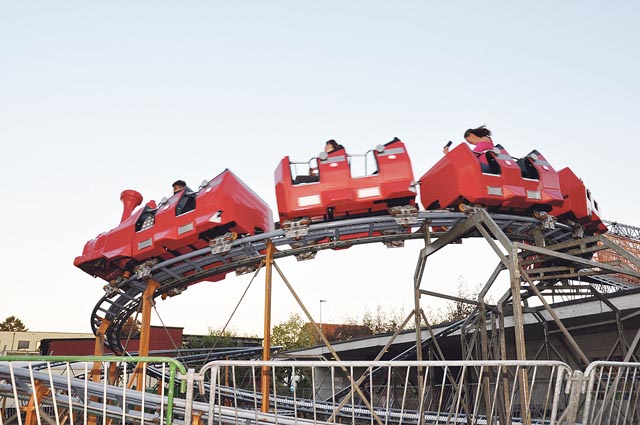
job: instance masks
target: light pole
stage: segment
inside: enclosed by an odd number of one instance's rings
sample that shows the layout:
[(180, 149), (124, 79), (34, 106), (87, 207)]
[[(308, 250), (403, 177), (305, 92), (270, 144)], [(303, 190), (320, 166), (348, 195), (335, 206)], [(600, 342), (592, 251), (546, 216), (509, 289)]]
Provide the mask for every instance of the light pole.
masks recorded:
[(326, 300), (321, 299), (320, 301), (319, 299), (319, 305), (320, 309), (319, 314), (319, 327), (322, 335), (322, 326), (323, 328), (322, 321), (322, 304), (328, 301)]

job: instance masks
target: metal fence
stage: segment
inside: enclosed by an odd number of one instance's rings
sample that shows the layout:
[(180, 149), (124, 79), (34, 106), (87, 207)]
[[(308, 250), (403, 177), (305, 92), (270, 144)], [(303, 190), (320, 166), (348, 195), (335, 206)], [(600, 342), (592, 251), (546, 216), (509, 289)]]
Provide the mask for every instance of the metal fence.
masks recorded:
[(186, 384), (183, 380), (182, 388), (176, 387), (178, 372), (186, 376), (186, 371), (183, 365), (171, 358), (133, 357), (63, 357), (9, 356), (0, 358), (0, 425), (9, 424), (27, 425), (49, 423), (61, 424), (136, 423), (164, 423), (171, 425), (174, 414), (174, 397), (176, 390), (184, 392)]
[(198, 372), (187, 370), (174, 359), (142, 357), (23, 357), (0, 357), (0, 424), (146, 424), (237, 424), (244, 425), (273, 424), (292, 425), (331, 424), (375, 425), (434, 424), (573, 424), (592, 425), (640, 423), (640, 363), (594, 362), (583, 372), (571, 370), (565, 363), (548, 361), (338, 362), (320, 361), (218, 361), (207, 364)]
[(619, 424), (640, 424), (639, 404), (640, 396), (640, 364), (636, 363), (612, 362), (599, 362), (590, 363), (584, 373), (584, 403), (581, 407), (582, 413), (582, 423), (586, 425)]
[[(367, 362), (295, 362), (219, 361), (205, 365), (198, 376), (202, 379), (199, 387), (202, 400), (209, 405), (205, 416), (209, 424), (260, 422), (273, 415), (276, 422), (285, 420), (295, 423), (408, 424), (415, 423), (438, 424), (494, 424), (539, 422), (544, 423), (556, 423), (558, 411), (566, 409), (568, 398), (563, 391), (572, 374), (568, 366), (562, 362), (518, 361)], [(268, 401), (262, 397), (265, 381), (268, 389)]]

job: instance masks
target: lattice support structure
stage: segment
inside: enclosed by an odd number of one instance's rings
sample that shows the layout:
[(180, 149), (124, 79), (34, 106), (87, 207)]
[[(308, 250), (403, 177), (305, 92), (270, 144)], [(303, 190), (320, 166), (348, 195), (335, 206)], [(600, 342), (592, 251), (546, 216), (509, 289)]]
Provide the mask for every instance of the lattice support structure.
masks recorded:
[[(544, 344), (532, 354), (534, 359), (555, 357), (585, 366), (590, 360), (549, 302), (549, 298), (578, 299), (596, 299), (614, 313), (618, 337), (608, 357), (616, 353), (628, 360), (634, 358), (640, 335), (640, 329), (632, 343), (626, 340), (624, 334), (624, 323), (640, 312), (623, 316), (621, 312), (599, 289), (610, 281), (617, 290), (632, 287), (624, 282), (640, 278), (640, 261), (635, 250), (627, 250), (620, 244), (613, 243), (610, 236), (593, 236), (559, 242), (549, 241), (540, 231), (530, 240), (519, 239), (504, 233), (489, 214), (480, 209), (472, 213), (466, 222), (458, 224), (434, 242), (428, 241), (421, 252), (415, 274), (416, 288), (425, 273), (427, 257), (473, 232), (480, 233), (498, 257), (499, 263), (478, 296), (478, 300), (469, 300), (420, 289), (419, 294), (475, 305), (475, 311), (459, 324), (463, 359), (504, 360), (508, 357), (505, 318), (513, 321), (515, 355), (518, 360), (528, 359), (524, 341), (524, 317), (530, 314), (542, 327)], [(498, 276), (508, 271), (511, 286), (495, 305), (490, 305), (486, 299), (487, 292), (495, 283)], [(598, 261), (597, 254), (612, 252), (625, 261)], [(568, 354), (554, 346), (555, 337), (560, 336), (564, 346), (569, 348)], [(418, 344), (426, 343), (418, 340)]]
[[(300, 258), (325, 250), (381, 242), (389, 247), (410, 239), (422, 239), (425, 244), (419, 255), (414, 276), (414, 307), (399, 329), (375, 358), (381, 359), (408, 323), (416, 325), (416, 345), (399, 355), (398, 359), (425, 359), (448, 360), (441, 344), (442, 339), (456, 334), (460, 335), (462, 353), (455, 358), (492, 360), (552, 357), (576, 364), (583, 364), (588, 360), (572, 332), (554, 312), (554, 306), (548, 300), (560, 297), (566, 299), (597, 298), (614, 313), (619, 335), (611, 353), (633, 359), (640, 340), (640, 330), (632, 342), (625, 338), (625, 325), (633, 316), (616, 310), (616, 306), (606, 301), (602, 288), (619, 291), (633, 286), (620, 278), (639, 279), (640, 273), (622, 261), (598, 261), (598, 253), (612, 251), (629, 264), (640, 267), (640, 262), (634, 251), (625, 249), (605, 236), (594, 236), (576, 239), (574, 229), (561, 223), (550, 229), (534, 218), (492, 214), (482, 209), (474, 209), (467, 214), (444, 211), (419, 212), (416, 223), (401, 226), (390, 216), (348, 220), (310, 225), (306, 235), (293, 239), (288, 238), (282, 230), (235, 240), (228, 251), (220, 253), (205, 249), (151, 266), (148, 277), (158, 283), (152, 295), (167, 297), (178, 295), (195, 282), (219, 273), (257, 268), (264, 263), (268, 244), (274, 245), (273, 265), (291, 292), (295, 293), (274, 261), (289, 256)], [(432, 255), (464, 238), (483, 239), (496, 256), (497, 264), (477, 298), (470, 300), (430, 291), (421, 287), (422, 278), (428, 274), (427, 261)], [(100, 300), (94, 309), (92, 321), (95, 331), (104, 336), (105, 344), (117, 353), (123, 352), (119, 337), (122, 326), (131, 315), (140, 310), (147, 284), (144, 279), (133, 276), (121, 282)], [(474, 307), (474, 312), (463, 320), (450, 325), (436, 333), (421, 307), (422, 298), (433, 296), (466, 303)], [(525, 318), (531, 318), (537, 323), (544, 340), (544, 347), (527, 348), (524, 331)], [(497, 302), (490, 302), (486, 297), (500, 276), (508, 275), (510, 287)], [(528, 378), (523, 370), (520, 377), (520, 399), (526, 400)], [(508, 403), (509, 394), (498, 394), (499, 403)], [(511, 345), (511, 328), (515, 331), (515, 345)], [(314, 323), (306, 308), (301, 305), (310, 322)], [(426, 372), (418, 368), (419, 377)], [(328, 344), (333, 356), (337, 357)]]
[[(628, 258), (622, 255), (614, 249), (606, 249), (597, 252), (594, 257), (595, 261), (611, 264), (616, 264), (620, 266), (636, 272), (640, 272), (640, 265)], [(634, 258), (640, 258), (640, 237), (634, 238), (617, 233), (612, 233), (603, 236), (608, 240), (625, 251), (633, 255)], [(627, 283), (640, 286), (640, 279), (635, 277), (623, 274), (613, 274), (612, 276)]]

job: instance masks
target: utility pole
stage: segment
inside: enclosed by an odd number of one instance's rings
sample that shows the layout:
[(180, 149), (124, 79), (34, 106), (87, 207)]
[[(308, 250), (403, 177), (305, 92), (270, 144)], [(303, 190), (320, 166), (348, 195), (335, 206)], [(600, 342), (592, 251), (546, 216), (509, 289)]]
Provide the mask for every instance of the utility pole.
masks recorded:
[(319, 308), (320, 306), (319, 313), (319, 327), (322, 334), (322, 327), (323, 329), (322, 320), (322, 304), (328, 301), (326, 300), (321, 299), (320, 301), (319, 299)]

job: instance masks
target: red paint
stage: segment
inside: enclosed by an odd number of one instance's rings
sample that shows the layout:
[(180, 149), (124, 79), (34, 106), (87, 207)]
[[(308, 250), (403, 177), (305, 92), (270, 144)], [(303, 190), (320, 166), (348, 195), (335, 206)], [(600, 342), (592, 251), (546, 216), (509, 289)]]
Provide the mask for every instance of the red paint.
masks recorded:
[(560, 221), (572, 220), (583, 226), (587, 234), (601, 234), (607, 231), (606, 225), (602, 222), (598, 204), (584, 184), (581, 179), (576, 176), (572, 170), (568, 168), (564, 168), (558, 172), (560, 179), (561, 189), (565, 198), (562, 206), (555, 207), (551, 210), (551, 214), (558, 217)]
[[(318, 173), (316, 181), (307, 183), (294, 181), (289, 157), (283, 158), (275, 171), (276, 195), (280, 221), (305, 217), (318, 221), (381, 213), (386, 213), (389, 207), (395, 205), (415, 205), (414, 179), (410, 159), (403, 143), (397, 138), (385, 145), (383, 152), (373, 151), (378, 169), (376, 174), (360, 177), (352, 177), (347, 154), (345, 148), (329, 153), (325, 160), (318, 158)], [(312, 179), (307, 175), (306, 180)]]
[[(523, 167), (531, 172), (527, 176), (516, 161), (503, 147), (497, 144), (497, 152), (491, 151), (482, 154), (492, 169), (483, 170), (480, 160), (471, 150), (465, 142), (452, 150), (420, 178), (421, 202), (426, 209), (441, 208), (455, 208), (459, 203), (478, 204), (484, 206), (495, 207), (494, 210), (517, 213), (535, 209), (549, 211), (553, 205), (561, 205), (563, 201), (557, 173), (546, 161), (543, 156), (535, 151), (537, 159), (528, 156), (522, 159)], [(539, 193), (540, 199), (532, 199), (531, 193)]]
[[(131, 271), (134, 266), (152, 258), (167, 260), (208, 246), (211, 239), (227, 232), (234, 232), (239, 235), (252, 234), (262, 231), (268, 232), (274, 230), (272, 214), (268, 205), (237, 177), (227, 169), (208, 183), (206, 187), (194, 192), (183, 190), (170, 197), (165, 203), (157, 206), (153, 200), (123, 220), (119, 226), (87, 242), (81, 256), (76, 257), (74, 264), (87, 273), (109, 281), (121, 276), (125, 270)], [(146, 218), (153, 221), (153, 225), (146, 229), (142, 226)], [(206, 279), (213, 281), (222, 279), (225, 275), (217, 275)], [(125, 209), (130, 208), (131, 202), (125, 204)], [(133, 203), (137, 200), (133, 195)]]

